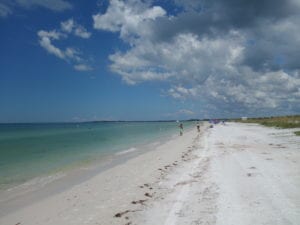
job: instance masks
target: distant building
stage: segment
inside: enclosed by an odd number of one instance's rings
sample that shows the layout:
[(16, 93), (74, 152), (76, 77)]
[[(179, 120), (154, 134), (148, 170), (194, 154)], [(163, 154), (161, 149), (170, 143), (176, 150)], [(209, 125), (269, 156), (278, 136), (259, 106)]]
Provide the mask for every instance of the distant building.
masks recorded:
[(240, 118), (243, 120), (241, 121), (245, 121), (249, 118), (245, 117)]

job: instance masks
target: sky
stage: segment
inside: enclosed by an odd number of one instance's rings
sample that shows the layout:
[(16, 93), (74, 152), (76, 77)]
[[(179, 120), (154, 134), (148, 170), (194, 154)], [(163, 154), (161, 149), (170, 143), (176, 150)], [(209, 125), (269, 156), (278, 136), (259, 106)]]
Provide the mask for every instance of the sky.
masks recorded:
[(228, 118), (246, 116), (253, 117), (300, 114), (300, 0), (125, 0), (92, 0), (86, 1), (72, 0), (0, 0), (0, 122), (72, 122), (98, 120), (157, 120), (203, 118)]

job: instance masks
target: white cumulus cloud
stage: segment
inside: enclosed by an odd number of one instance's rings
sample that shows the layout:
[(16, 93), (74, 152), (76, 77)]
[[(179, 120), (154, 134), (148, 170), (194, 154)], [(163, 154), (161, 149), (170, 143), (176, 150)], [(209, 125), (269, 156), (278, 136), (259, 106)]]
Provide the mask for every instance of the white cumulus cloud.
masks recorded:
[(80, 52), (74, 48), (68, 47), (64, 50), (61, 49), (55, 46), (52, 42), (55, 40), (59, 40), (62, 38), (66, 38), (66, 35), (55, 30), (50, 31), (46, 31), (42, 30), (38, 32), (39, 42), (41, 46), (42, 47), (49, 53), (54, 55), (61, 59), (68, 60), (81, 61)]
[(172, 42), (163, 42), (155, 43), (145, 40), (139, 42), (127, 52), (122, 54), (118, 52), (110, 56), (112, 62), (111, 67), (112, 71), (120, 74), (125, 81), (131, 84), (144, 81), (157, 80), (166, 80), (179, 82), (183, 84), (196, 84), (201, 83), (206, 80), (209, 75), (218, 73), (225, 70), (229, 72), (232, 68), (238, 59), (243, 47), (240, 45), (243, 39), (239, 34), (233, 32), (227, 38), (209, 39), (205, 38), (201, 39), (197, 36), (191, 33), (181, 34), (173, 38)]
[(49, 53), (54, 55), (62, 59), (65, 59), (66, 57), (64, 52), (60, 49), (52, 44), (52, 40), (59, 40), (63, 35), (55, 30), (47, 32), (49, 31), (40, 30), (38, 33), (39, 38), (39, 42), (42, 47)]
[(127, 1), (117, 0), (110, 0), (110, 4), (106, 12), (107, 13), (93, 15), (94, 24), (94, 28), (104, 30), (115, 32), (120, 32), (120, 36), (125, 39), (129, 39), (137, 35), (143, 35), (146, 31), (144, 25), (149, 21), (153, 21), (158, 18), (163, 16), (167, 13), (162, 7), (158, 6), (150, 6), (147, 4), (138, 0), (131, 0)]
[(92, 34), (86, 30), (83, 26), (79, 25), (77, 25), (77, 27), (75, 29), (74, 34), (79, 37), (87, 39), (91, 37)]
[(38, 31), (39, 42), (40, 46), (44, 48), (47, 52), (74, 65), (73, 66), (75, 70), (82, 71), (91, 71), (93, 68), (89, 66), (87, 61), (80, 55), (82, 55), (81, 51), (76, 48), (72, 47), (67, 47), (64, 49), (57, 47), (54, 43), (55, 41), (59, 41), (63, 39), (67, 39), (71, 34), (86, 39), (90, 37), (91, 33), (87, 31), (84, 27), (78, 24), (71, 18), (65, 21), (61, 22), (59, 30), (54, 30), (48, 31), (42, 30)]
[(182, 11), (168, 13), (161, 6), (152, 5), (153, 1), (128, 0), (130, 1), (111, 0), (105, 13), (100, 13), (93, 16), (95, 29), (103, 30), (118, 33), (123, 41), (129, 45), (127, 50), (117, 51), (109, 56), (111, 71), (119, 75), (128, 84), (132, 85), (144, 82), (163, 82), (170, 87), (163, 92), (176, 99), (185, 100), (192, 99), (196, 102), (201, 99), (203, 115), (211, 111), (218, 111), (230, 115), (242, 115), (246, 112), (253, 115), (263, 113), (273, 114), (300, 112), (300, 73), (299, 54), (300, 42), (298, 28), (300, 24), (299, 10), (300, 6), (296, 1), (290, 0), (284, 2), (279, 0), (254, 0), (249, 2), (230, 0), (226, 1), (216, 0), (212, 2), (208, 1), (188, 1), (174, 0), (169, 2), (181, 7)]
[(69, 33), (71, 33), (74, 27), (74, 20), (72, 19), (68, 19), (68, 20), (61, 22), (61, 27), (62, 31)]
[(77, 24), (72, 18), (65, 21), (61, 22), (61, 30), (67, 33), (72, 33), (76, 36), (87, 39), (88, 38), (90, 38), (92, 34), (86, 30), (86, 28), (81, 25)]
[(79, 64), (74, 66), (75, 70), (82, 71), (90, 71), (94, 69), (90, 66), (85, 64)]

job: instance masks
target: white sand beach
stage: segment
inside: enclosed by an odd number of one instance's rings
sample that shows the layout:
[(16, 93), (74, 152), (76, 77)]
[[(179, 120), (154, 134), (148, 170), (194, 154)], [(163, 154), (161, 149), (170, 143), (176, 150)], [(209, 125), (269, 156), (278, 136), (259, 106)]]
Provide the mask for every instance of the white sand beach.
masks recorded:
[(196, 128), (161, 145), (152, 150), (98, 174), (90, 179), (41, 200), (30, 202), (25, 206), (0, 217), (0, 225), (82, 225), (86, 224), (117, 225), (189, 225), (206, 224), (233, 225), (300, 224), (300, 137), (294, 135), (291, 129), (281, 129), (269, 128), (253, 124), (229, 123), (225, 125), (217, 125), (211, 129), (202, 127), (200, 135), (196, 132)]

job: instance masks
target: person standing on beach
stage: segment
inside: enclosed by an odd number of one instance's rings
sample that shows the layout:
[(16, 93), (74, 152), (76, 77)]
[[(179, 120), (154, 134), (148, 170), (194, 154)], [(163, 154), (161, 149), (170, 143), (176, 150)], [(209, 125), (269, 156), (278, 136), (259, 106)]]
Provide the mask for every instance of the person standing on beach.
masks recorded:
[(183, 124), (181, 122), (179, 126), (180, 130), (180, 136), (184, 135), (183, 134)]

